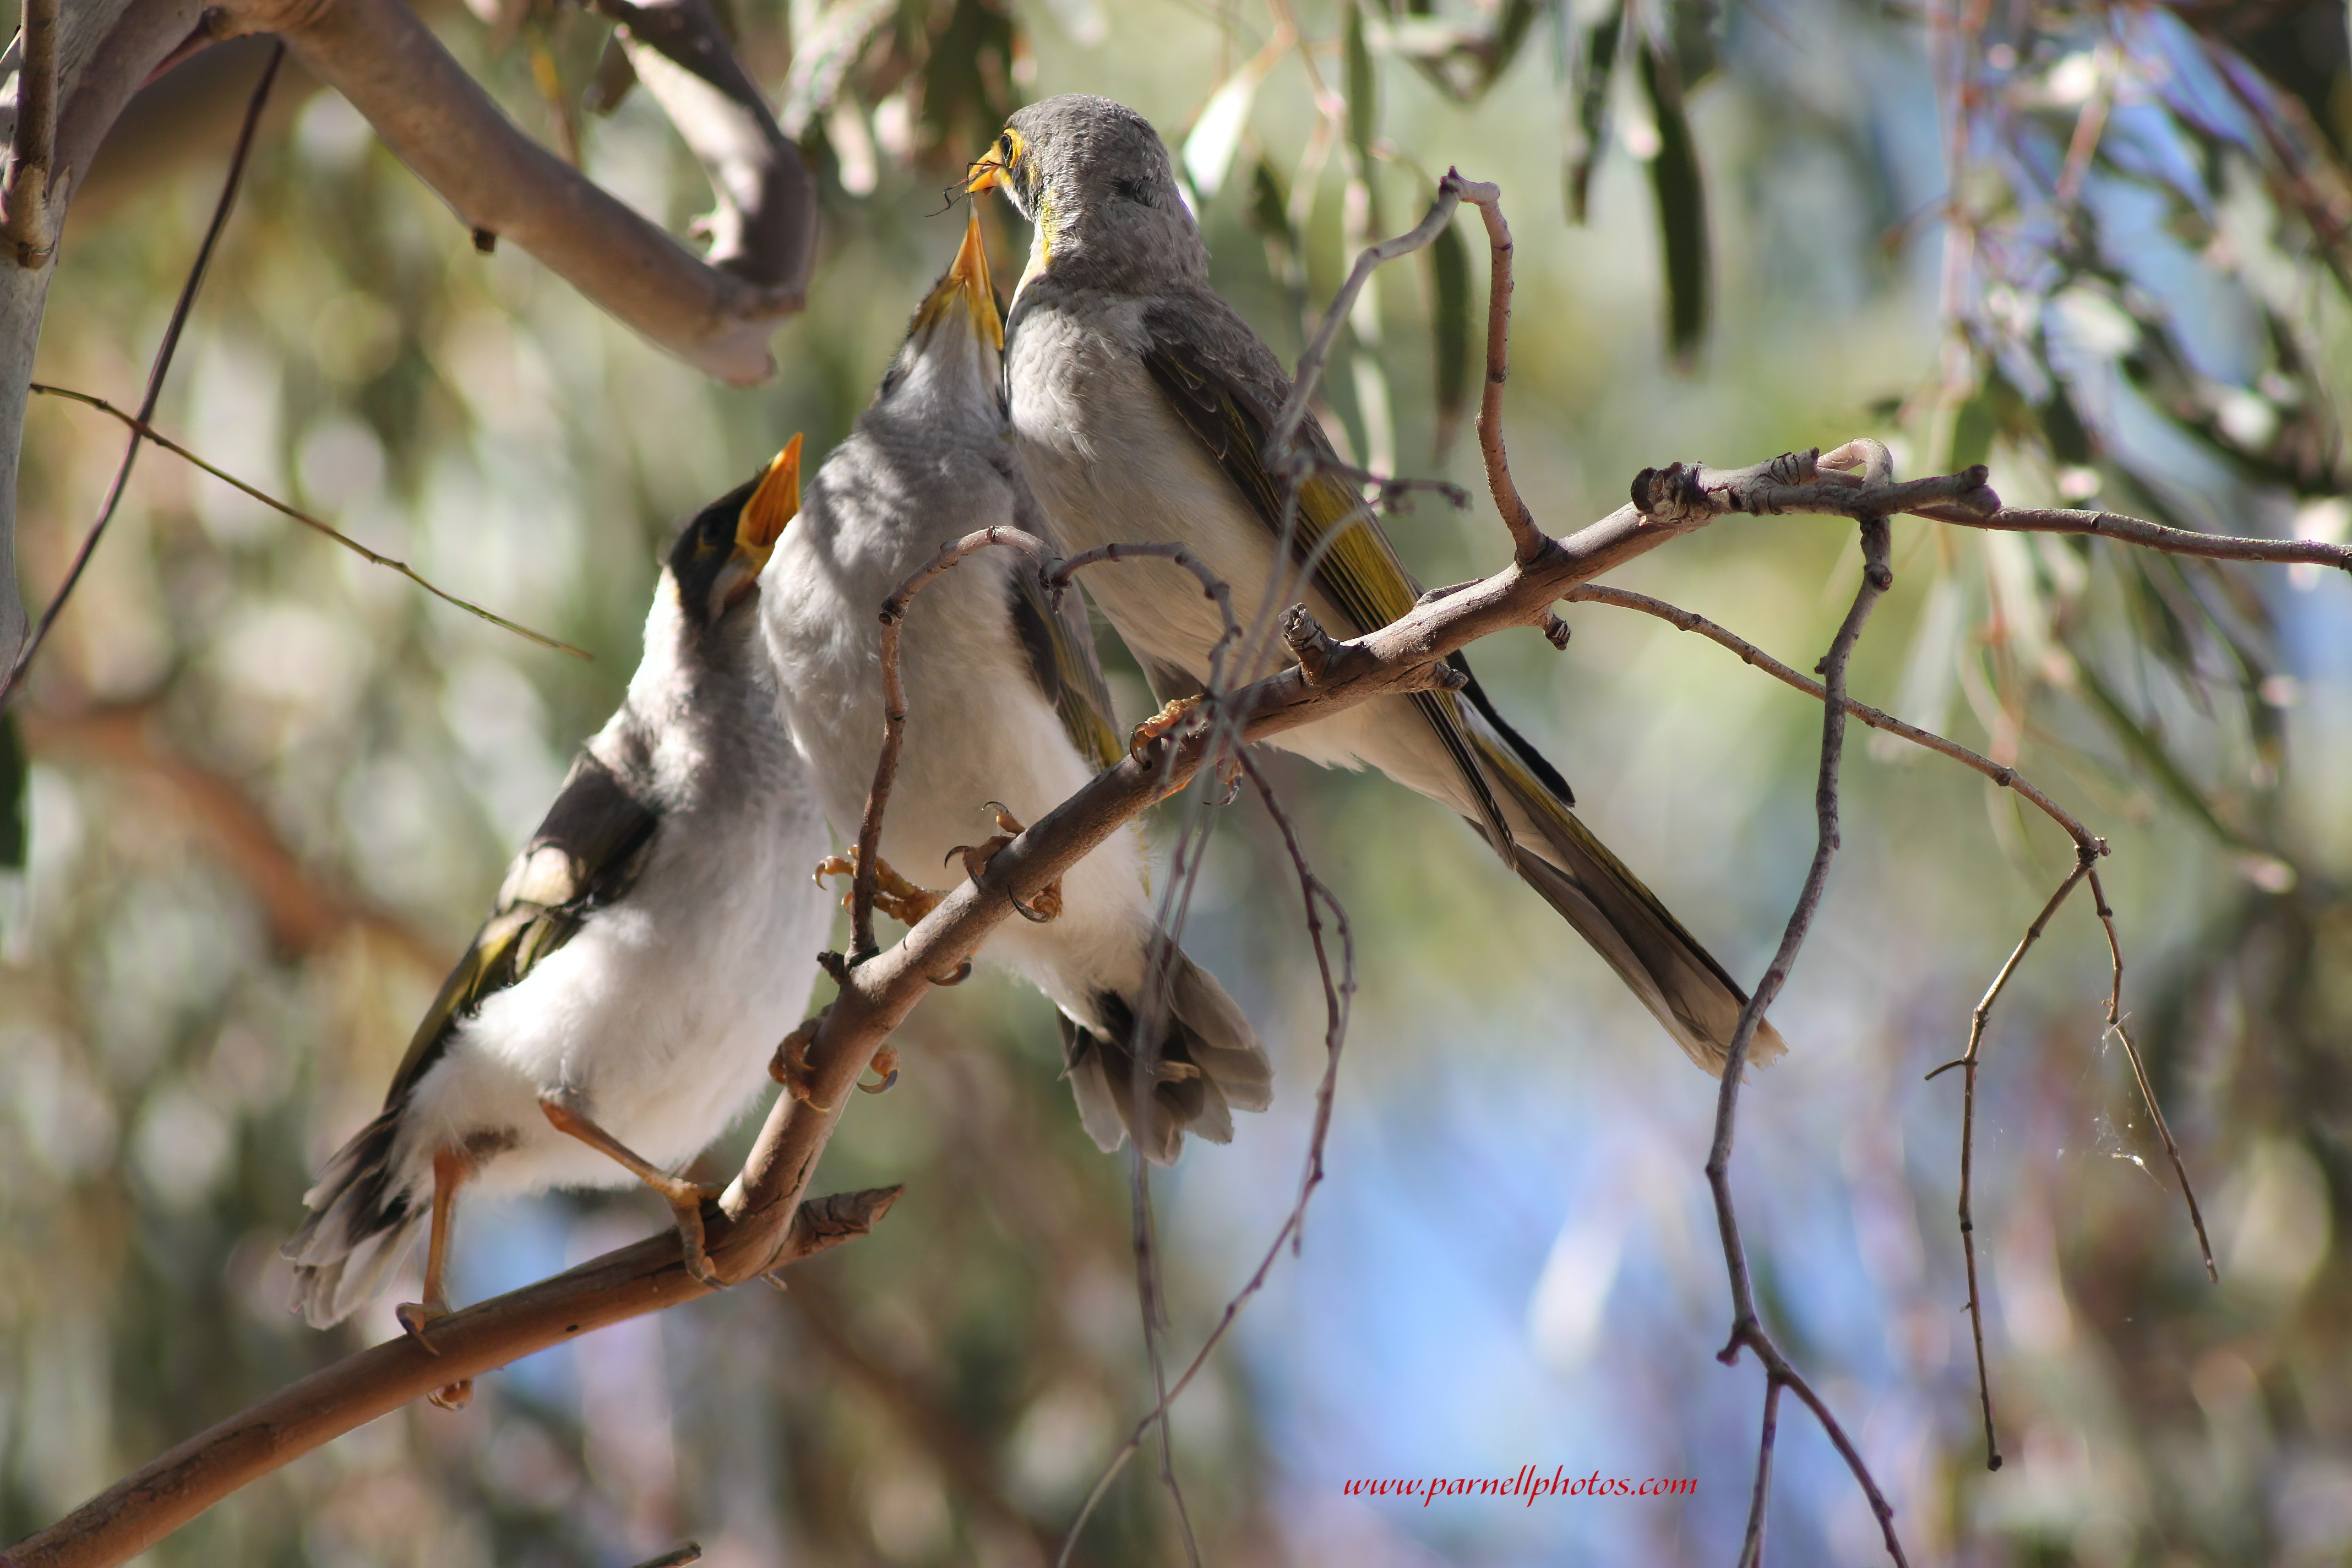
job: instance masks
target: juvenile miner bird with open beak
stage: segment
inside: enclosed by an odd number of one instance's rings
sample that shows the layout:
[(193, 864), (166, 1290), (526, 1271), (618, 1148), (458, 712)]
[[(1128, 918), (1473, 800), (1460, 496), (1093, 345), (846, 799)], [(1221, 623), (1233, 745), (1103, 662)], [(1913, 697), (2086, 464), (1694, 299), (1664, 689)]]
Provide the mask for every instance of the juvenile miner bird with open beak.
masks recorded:
[[(402, 1323), (429, 1343), (429, 1323), (447, 1311), (445, 1273), (454, 1203), (461, 1188), (493, 1194), (649, 1184), (672, 1205), (690, 1270), (715, 1285), (703, 1247), (701, 1205), (718, 1193), (673, 1173), (725, 1130), (767, 1083), (771, 1054), (803, 1014), (832, 915), (806, 869), (827, 844), (820, 807), (779, 715), (758, 624), (758, 576), (798, 507), (799, 437), (761, 475), (700, 512), (669, 550), (646, 624), (642, 658), (620, 708), (582, 751), (552, 807), (509, 869), (495, 907), (417, 1029), (380, 1113), (335, 1155), (305, 1200), (312, 1213), (283, 1250), (296, 1264), (296, 1305), (315, 1326), (331, 1325), (368, 1300), (430, 1220), (423, 1301), (401, 1309)], [(469, 1389), (453, 1384), (436, 1403), (462, 1404)]]
[[(1154, 128), (1135, 111), (1106, 99), (1069, 95), (1022, 109), (971, 171), (969, 190), (1001, 189), (1034, 228), (1032, 252), (1010, 315), (1007, 373), (1011, 422), (1027, 478), (1066, 553), (1125, 541), (1182, 542), (1231, 586), (1235, 612), (1249, 626), (1276, 582), (1286, 485), (1269, 471), (1263, 447), (1293, 384), (1274, 354), (1208, 283), (1207, 253)], [(1273, 742), (1326, 765), (1370, 766), (1463, 814), (1615, 970), (1700, 1067), (1719, 1073), (1745, 995), (1659, 900), (1575, 817), (1562, 776), (1507, 725), (1474, 679), (1463, 689), (1381, 699), (1280, 736)], [(1354, 485), (1326, 468), (1299, 484), (1291, 561), (1279, 563), (1283, 601), (1300, 600), (1332, 635), (1350, 638), (1404, 616), (1419, 594)], [(1192, 577), (1173, 563), (1140, 560), (1089, 581), (1093, 592), (1165, 700), (1201, 692), (1222, 622)], [(1309, 414), (1297, 439), (1314, 458), (1332, 458), (1328, 438)], [(1769, 1061), (1784, 1048), (1768, 1024), (1751, 1047), (1751, 1060)], [(1328, 551), (1301, 588), (1296, 565), (1319, 544)]]
[[(885, 729), (877, 610), (895, 588), (947, 542), (990, 525), (1041, 530), (1006, 432), (1001, 371), (1003, 331), (975, 216), (953, 264), (921, 304), (874, 402), (814, 478), (803, 513), (763, 574), (761, 616), (791, 727), (837, 833), (855, 844)], [(908, 707), (902, 752), (882, 826), (878, 873), (899, 891), (890, 912), (918, 920), (936, 899), (911, 886), (943, 866), (981, 864), (964, 847), (1041, 816), (1120, 754), (1107, 693), (1077, 594), (1052, 605), (1033, 563), (1009, 549), (991, 549), (967, 558), (913, 599), (899, 634), (900, 675)], [(1222, 1143), (1233, 1136), (1232, 1109), (1260, 1110), (1270, 1101), (1271, 1067), (1240, 1011), (1213, 976), (1174, 952), (1164, 1008), (1148, 1009), (1145, 994), (1166, 942), (1150, 912), (1139, 838), (1119, 832), (1069, 870), (1028, 915), (998, 927), (982, 954), (1024, 973), (1060, 1007), (1068, 1073), (1087, 1131), (1108, 1152), (1131, 1132), (1149, 1159), (1171, 1163), (1186, 1131)], [(1138, 1020), (1156, 1010), (1164, 1020), (1146, 1056), (1150, 1079), (1139, 1126), (1131, 1047)]]

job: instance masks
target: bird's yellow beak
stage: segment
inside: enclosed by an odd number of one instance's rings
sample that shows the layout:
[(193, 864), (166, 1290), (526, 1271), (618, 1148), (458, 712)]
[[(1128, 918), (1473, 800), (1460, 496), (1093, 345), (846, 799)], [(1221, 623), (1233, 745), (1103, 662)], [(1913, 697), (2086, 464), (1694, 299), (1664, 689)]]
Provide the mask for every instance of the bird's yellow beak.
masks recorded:
[(1023, 153), (1024, 142), (1019, 132), (1007, 127), (989, 151), (969, 166), (964, 189), (967, 194), (981, 194), (992, 189), (1011, 187), (1012, 182), (1011, 169)]
[(776, 543), (800, 509), (800, 461), (803, 437), (797, 432), (771, 463), (739, 516), (735, 544), (736, 554), (747, 560), (753, 576), (763, 568)]
[(1001, 353), (1003, 346), (1003, 328), (993, 290), (976, 210), (968, 220), (967, 230), (954, 261), (926, 299), (918, 313), (917, 329), (928, 328), (940, 320), (960, 297), (966, 302), (977, 332)]

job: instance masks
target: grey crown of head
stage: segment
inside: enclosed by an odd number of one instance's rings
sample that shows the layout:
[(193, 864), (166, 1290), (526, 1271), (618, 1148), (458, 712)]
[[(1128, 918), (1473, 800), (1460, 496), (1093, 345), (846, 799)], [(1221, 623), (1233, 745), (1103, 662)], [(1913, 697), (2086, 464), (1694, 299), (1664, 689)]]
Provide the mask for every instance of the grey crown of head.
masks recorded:
[(1179, 189), (1168, 150), (1148, 119), (1108, 98), (1075, 94), (1046, 99), (1016, 111), (1008, 123), (1022, 141), (1020, 165), (1013, 170), (1013, 195), (1024, 215), (1051, 234), (1050, 272), (1066, 282), (1141, 292), (1173, 282), (1205, 281), (1207, 253)]

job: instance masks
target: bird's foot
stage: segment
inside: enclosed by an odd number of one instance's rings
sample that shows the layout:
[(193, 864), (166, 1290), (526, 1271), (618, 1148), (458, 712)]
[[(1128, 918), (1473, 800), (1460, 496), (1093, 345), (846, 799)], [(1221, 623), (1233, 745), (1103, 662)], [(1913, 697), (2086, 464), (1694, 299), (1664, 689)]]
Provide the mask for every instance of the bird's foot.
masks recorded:
[(814, 1043), (830, 1010), (829, 1005), (803, 1022), (780, 1043), (769, 1066), (770, 1076), (782, 1086), (790, 1099), (806, 1103), (821, 1113), (829, 1112), (833, 1108), (819, 1101), (814, 1095), (814, 1068), (807, 1058), (808, 1047)]
[[(976, 846), (958, 846), (949, 850), (949, 858), (961, 857), (968, 877), (977, 882), (995, 855), (1026, 829), (1001, 802), (992, 801), (983, 804), (992, 813), (1000, 833)], [(1017, 913), (1034, 923), (1044, 923), (1059, 917), (1064, 908), (1061, 879), (1057, 878), (1036, 894), (1027, 905), (1016, 898), (1010, 900)]]
[[(911, 928), (930, 913), (945, 897), (943, 893), (921, 888), (900, 875), (877, 856), (874, 908)], [(848, 856), (830, 855), (817, 864), (813, 876), (821, 886), (828, 876), (856, 877), (857, 862), (854, 847)], [(844, 896), (844, 907), (849, 907), (854, 899), (854, 889)]]
[[(430, 1323), (450, 1315), (451, 1309), (444, 1301), (401, 1303), (395, 1310), (395, 1316), (404, 1332), (430, 1354), (437, 1356), (442, 1352), (432, 1342), (427, 1332)], [(427, 1395), (430, 1402), (437, 1407), (453, 1411), (465, 1408), (471, 1401), (474, 1381), (469, 1378), (445, 1385)]]
[(861, 1091), (872, 1094), (881, 1094), (894, 1086), (899, 1075), (900, 1058), (895, 1047), (886, 1043), (877, 1049), (870, 1064), (873, 1070), (883, 1075), (880, 1082), (871, 1085), (861, 1082), (857, 1085)]
[(692, 1277), (713, 1291), (727, 1289), (727, 1282), (713, 1268), (707, 1251), (701, 1205), (721, 1195), (724, 1187), (695, 1183), (684, 1178), (672, 1178), (673, 1184), (659, 1189), (672, 1209), (681, 1241), (684, 1266)]
[(1179, 727), (1202, 700), (1199, 693), (1171, 700), (1156, 714), (1135, 726), (1129, 737), (1129, 754), (1140, 763), (1151, 745)]

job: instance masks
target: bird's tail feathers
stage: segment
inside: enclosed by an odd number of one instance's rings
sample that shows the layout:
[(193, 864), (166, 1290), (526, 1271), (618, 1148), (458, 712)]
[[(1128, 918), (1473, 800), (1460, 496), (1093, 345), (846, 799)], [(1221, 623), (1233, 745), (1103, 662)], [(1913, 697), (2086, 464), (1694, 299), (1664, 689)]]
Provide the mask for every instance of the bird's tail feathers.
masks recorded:
[(280, 1252), (296, 1265), (293, 1305), (313, 1327), (328, 1327), (342, 1320), (378, 1292), (386, 1273), (406, 1255), (425, 1215), (404, 1188), (394, 1184), (392, 1160), (397, 1127), (397, 1110), (388, 1109), (362, 1128), (330, 1161), (319, 1181), (303, 1197), (310, 1214)]
[[(1106, 992), (1095, 997), (1100, 1033), (1063, 1015), (1061, 1022), (1066, 1064), (1085, 1130), (1106, 1153), (1118, 1149), (1131, 1133), (1147, 1158), (1160, 1165), (1174, 1163), (1187, 1132), (1214, 1143), (1230, 1142), (1234, 1131), (1232, 1110), (1263, 1111), (1272, 1099), (1272, 1065), (1240, 1009), (1213, 977), (1180, 951), (1172, 954), (1163, 1037), (1150, 1068), (1152, 1076), (1139, 1130), (1133, 1043), (1140, 1000)], [(1146, 973), (1156, 973), (1162, 950), (1156, 945)]]
[[(1559, 774), (1514, 733), (1501, 739), (1483, 727), (1473, 727), (1473, 742), (1496, 791), (1535, 831), (1539, 842), (1519, 844), (1514, 868), (1619, 974), (1697, 1066), (1715, 1077), (1722, 1072), (1748, 994), (1654, 894), (1577, 817), (1552, 782)], [(1785, 1043), (1769, 1021), (1760, 1023), (1748, 1056), (1751, 1065), (1767, 1065), (1785, 1053)]]

